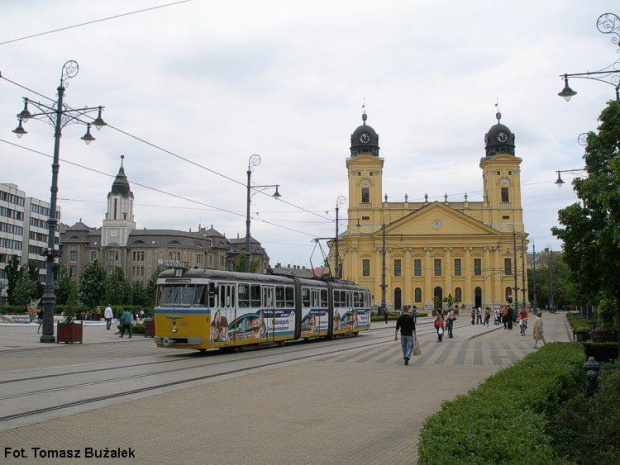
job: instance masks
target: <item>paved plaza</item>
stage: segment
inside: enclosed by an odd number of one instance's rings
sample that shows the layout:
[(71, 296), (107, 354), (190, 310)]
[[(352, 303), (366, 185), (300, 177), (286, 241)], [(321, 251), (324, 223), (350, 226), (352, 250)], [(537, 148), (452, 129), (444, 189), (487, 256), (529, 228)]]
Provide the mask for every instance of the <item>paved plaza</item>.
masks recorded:
[[(437, 342), (429, 319), (420, 318), (419, 325), (421, 335), (422, 354), (407, 367), (403, 366), (400, 343), (393, 342), (394, 324), (373, 323), (371, 334), (385, 338), (385, 343), (366, 350), (347, 351), (276, 368), (138, 399), (120, 399), (113, 405), (0, 432), (1, 447), (25, 448), (30, 459), (4, 459), (5, 463), (38, 463), (32, 457), (31, 447), (59, 450), (120, 448), (133, 451), (135, 458), (117, 460), (121, 462), (160, 464), (209, 463), (412, 463), (416, 462), (418, 433), (426, 417), (439, 410), (443, 402), (469, 390), (500, 369), (513, 363), (534, 350), (531, 329), (525, 337), (520, 336), (517, 328), (509, 331), (497, 326), (470, 325), (467, 318), (461, 318), (455, 329), (455, 338)], [(65, 344), (41, 344), (31, 337), (37, 326), (2, 327), (0, 347), (1, 372), (46, 365), (45, 353), (63, 353)], [(67, 364), (80, 363), (79, 352), (93, 354), (92, 347), (104, 355), (108, 345), (124, 344), (129, 352), (146, 347), (144, 338), (121, 339), (100, 325), (85, 327), (84, 351), (67, 351)], [(544, 315), (546, 341), (569, 341), (570, 337), (564, 314)], [(19, 358), (8, 356), (29, 347), (43, 355), (35, 359), (23, 358), (28, 366), (18, 367)], [(98, 463), (102, 460), (81, 458), (69, 463)], [(44, 463), (67, 463), (66, 459), (51, 460), (45, 459)]]

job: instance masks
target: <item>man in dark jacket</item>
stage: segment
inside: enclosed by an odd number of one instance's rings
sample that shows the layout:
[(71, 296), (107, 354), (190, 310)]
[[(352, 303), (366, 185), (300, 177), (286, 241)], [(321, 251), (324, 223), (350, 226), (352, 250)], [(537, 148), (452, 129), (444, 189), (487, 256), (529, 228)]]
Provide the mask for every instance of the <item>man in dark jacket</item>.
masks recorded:
[(398, 341), (398, 335), (399, 329), (401, 334), (401, 343), (404, 359), (404, 364), (408, 365), (413, 349), (413, 342), (416, 335), (415, 323), (413, 318), (409, 313), (409, 306), (406, 304), (403, 308), (403, 314), (397, 319), (395, 331), (395, 341)]

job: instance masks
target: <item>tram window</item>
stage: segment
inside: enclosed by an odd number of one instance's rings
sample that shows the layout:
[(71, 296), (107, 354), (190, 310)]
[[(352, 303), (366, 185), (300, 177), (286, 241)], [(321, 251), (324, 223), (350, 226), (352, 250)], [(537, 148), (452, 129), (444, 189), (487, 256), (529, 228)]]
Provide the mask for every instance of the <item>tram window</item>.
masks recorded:
[(216, 308), (217, 306), (217, 298), (218, 294), (217, 289), (215, 283), (210, 283), (209, 286), (209, 307), (212, 308)]
[(321, 308), (328, 308), (328, 293), (327, 289), (322, 289), (321, 291), (320, 304)]
[(286, 286), (285, 291), (286, 307), (290, 308), (295, 306), (294, 297), (294, 288), (290, 286)]
[(368, 292), (364, 293), (364, 305), (365, 307), (369, 307), (370, 305), (370, 296)]
[(346, 292), (346, 305), (347, 307), (351, 307), (353, 306), (353, 302), (352, 292)]
[(206, 286), (202, 285), (196, 287), (193, 302), (193, 306), (205, 306), (206, 302)]
[(285, 305), (285, 288), (282, 286), (276, 286), (275, 291), (276, 308), (283, 308)]
[(333, 296), (334, 294), (334, 307), (340, 307), (340, 292), (338, 291), (334, 291)]
[(274, 288), (272, 287), (265, 287), (262, 289), (263, 303), (263, 307), (267, 309), (270, 309), (274, 307), (273, 302), (273, 296)]
[(307, 308), (311, 306), (310, 301), (310, 289), (305, 287), (303, 288), (302, 289), (302, 307)]
[(251, 293), (251, 306), (254, 308), (260, 308), (261, 306), (261, 289), (260, 285), (256, 285), (252, 284), (250, 289)]
[(360, 307), (360, 293), (358, 292), (354, 292), (353, 296), (354, 302), (354, 307)]
[(196, 285), (166, 285), (162, 287), (160, 306), (191, 306), (193, 301), (195, 289)]
[(238, 300), (239, 308), (250, 308), (250, 285), (241, 283), (238, 286)]

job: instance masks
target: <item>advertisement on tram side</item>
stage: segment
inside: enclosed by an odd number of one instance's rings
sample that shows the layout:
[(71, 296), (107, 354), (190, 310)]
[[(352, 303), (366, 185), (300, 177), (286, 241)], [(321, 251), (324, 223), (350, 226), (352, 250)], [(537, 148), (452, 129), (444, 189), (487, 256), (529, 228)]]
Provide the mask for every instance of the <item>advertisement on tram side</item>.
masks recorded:
[(327, 334), (329, 323), (329, 315), (327, 309), (308, 309), (306, 308), (302, 310), (301, 337), (312, 337)]
[(217, 310), (213, 317), (210, 341), (219, 343), (232, 341), (241, 342), (245, 341), (250, 342), (259, 342), (276, 339), (294, 334), (295, 324), (295, 313), (293, 309), (266, 309), (255, 312), (250, 312), (241, 314), (237, 313), (237, 318), (232, 318), (225, 314), (229, 312), (221, 312)]
[[(334, 312), (333, 322), (334, 334), (348, 332), (354, 330), (367, 330), (370, 326), (370, 315), (368, 309), (349, 309), (351, 310), (341, 309), (335, 309)], [(343, 310), (344, 312), (340, 313)]]

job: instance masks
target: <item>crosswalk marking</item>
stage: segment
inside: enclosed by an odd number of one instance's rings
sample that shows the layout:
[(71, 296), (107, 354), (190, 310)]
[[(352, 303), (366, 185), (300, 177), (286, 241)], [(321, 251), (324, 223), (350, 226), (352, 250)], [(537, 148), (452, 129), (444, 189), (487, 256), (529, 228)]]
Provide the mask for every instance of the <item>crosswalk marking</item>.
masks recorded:
[[(448, 341), (439, 342), (435, 341), (423, 341), (421, 343), (422, 355), (411, 358), (410, 365), (448, 365), (471, 366), (502, 366), (512, 364), (533, 350), (526, 342), (506, 342)], [(380, 347), (368, 350), (362, 350), (352, 353), (342, 354), (325, 357), (318, 359), (323, 362), (391, 365), (403, 363), (401, 347), (393, 345)]]

